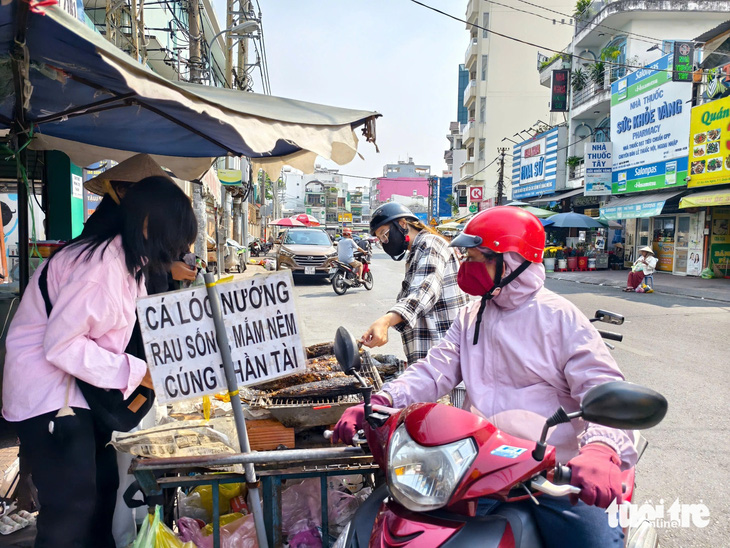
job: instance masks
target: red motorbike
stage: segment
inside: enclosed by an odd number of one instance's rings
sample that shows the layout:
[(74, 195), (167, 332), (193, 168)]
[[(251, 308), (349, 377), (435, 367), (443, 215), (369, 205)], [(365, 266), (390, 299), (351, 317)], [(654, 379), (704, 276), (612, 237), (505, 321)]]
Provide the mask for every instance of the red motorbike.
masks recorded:
[[(464, 410), (436, 403), (418, 403), (401, 410), (370, 406), (370, 389), (358, 374), (360, 363), (357, 343), (347, 330), (340, 327), (335, 338), (335, 352), (342, 370), (360, 379), (365, 405), (366, 423), (357, 438), (365, 437), (375, 460), (385, 473), (386, 482), (366, 500), (336, 542), (334, 547), (400, 547), (475, 546), (500, 548), (539, 547), (544, 545), (530, 512), (519, 505), (502, 505), (495, 515), (476, 516), (477, 502), (482, 498), (513, 502), (531, 499), (537, 505), (541, 493), (556, 496), (579, 494), (581, 489), (570, 485), (570, 468), (556, 462), (555, 448), (546, 444), (548, 428), (579, 418), (590, 422), (621, 429), (645, 429), (658, 424), (667, 412), (667, 401), (662, 395), (650, 389), (626, 382), (610, 382), (593, 388), (586, 393), (579, 411), (570, 414), (561, 408), (548, 418), (538, 443), (503, 433), (488, 421)], [(656, 533), (647, 521), (627, 535), (628, 546), (657, 546)], [(630, 501), (633, 493), (634, 469), (624, 472), (625, 499)]]

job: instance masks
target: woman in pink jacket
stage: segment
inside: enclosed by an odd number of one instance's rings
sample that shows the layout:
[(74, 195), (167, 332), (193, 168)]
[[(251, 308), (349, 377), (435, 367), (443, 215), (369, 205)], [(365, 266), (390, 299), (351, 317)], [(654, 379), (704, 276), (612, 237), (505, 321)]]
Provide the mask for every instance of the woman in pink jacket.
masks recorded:
[[(144, 272), (162, 272), (194, 241), (197, 227), (190, 201), (179, 187), (167, 178), (150, 177), (131, 187), (120, 205), (121, 213), (115, 219), (71, 241), (47, 261), (31, 280), (9, 329), (3, 383), (3, 417), (16, 425), (22, 449), (29, 462), (41, 506), (37, 527), (36, 548), (115, 548), (111, 530), (118, 480), (115, 450), (107, 445), (111, 433), (100, 431), (77, 384), (76, 379), (104, 389), (121, 391), (126, 399), (140, 384), (153, 388), (146, 362), (125, 352), (136, 322), (136, 298), (145, 295)], [(46, 271), (47, 287), (52, 308), (49, 315), (39, 287), (39, 274)], [(58, 410), (69, 407), (74, 413), (62, 417)]]
[[(593, 386), (624, 378), (596, 330), (579, 310), (564, 298), (544, 288), (545, 273), (541, 263), (544, 245), (544, 229), (536, 217), (515, 207), (494, 207), (475, 216), (451, 245), (467, 248), (467, 256), (458, 273), (458, 284), (466, 293), (482, 298), (463, 307), (445, 337), (431, 349), (426, 358), (412, 365), (396, 380), (386, 384), (381, 392), (373, 397), (373, 403), (401, 408), (416, 402), (435, 401), (463, 381), (466, 387), (465, 409), (482, 416), (507, 433), (529, 439), (539, 439), (545, 420), (561, 405), (569, 413), (578, 410), (584, 393)], [(541, 497), (541, 506), (535, 506), (534, 513), (546, 546), (583, 547), (623, 545), (621, 529), (611, 529), (603, 509), (622, 495), (621, 469), (633, 466), (637, 458), (632, 433), (577, 421), (553, 428), (546, 442), (556, 447), (558, 460), (572, 467), (572, 483), (583, 489), (576, 506), (564, 499)], [(349, 443), (363, 419), (362, 406), (347, 410), (335, 429), (336, 438)], [(498, 501), (479, 501), (482, 514), (496, 510)]]

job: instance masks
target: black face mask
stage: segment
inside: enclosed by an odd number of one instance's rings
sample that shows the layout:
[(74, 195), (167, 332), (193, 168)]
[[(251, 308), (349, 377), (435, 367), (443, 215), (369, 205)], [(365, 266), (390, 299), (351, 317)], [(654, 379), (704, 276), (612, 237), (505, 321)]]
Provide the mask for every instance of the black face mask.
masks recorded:
[(397, 222), (393, 221), (392, 220), (387, 242), (383, 244), (383, 249), (393, 260), (398, 261), (403, 259), (408, 249), (407, 229), (402, 228)]

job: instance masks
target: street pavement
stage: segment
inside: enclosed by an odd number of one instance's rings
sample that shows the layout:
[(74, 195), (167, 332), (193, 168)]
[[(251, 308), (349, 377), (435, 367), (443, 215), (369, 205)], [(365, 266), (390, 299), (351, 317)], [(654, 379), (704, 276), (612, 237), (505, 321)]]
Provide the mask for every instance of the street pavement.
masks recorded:
[[(629, 381), (649, 386), (665, 395), (669, 402), (669, 413), (661, 424), (645, 433), (649, 446), (637, 469), (636, 503), (664, 504), (667, 509), (677, 499), (683, 504), (706, 504), (710, 513), (710, 524), (703, 528), (695, 526), (661, 529), (660, 537), (663, 548), (724, 546), (730, 536), (730, 506), (724, 485), (728, 475), (727, 445), (730, 441), (728, 434), (727, 395), (730, 391), (726, 338), (730, 330), (730, 306), (723, 301), (724, 285), (713, 286), (712, 295), (700, 291), (710, 286), (699, 283), (725, 284), (730, 280), (701, 280), (658, 274), (655, 278), (656, 293), (650, 294), (624, 293), (617, 288), (625, 282), (627, 271), (617, 271), (613, 278), (605, 271), (574, 274), (575, 281), (556, 279), (558, 272), (547, 280), (547, 287), (570, 300), (590, 317), (600, 307), (626, 316), (625, 325), (604, 327), (625, 334), (624, 342), (617, 344), (613, 354)], [(381, 250), (376, 250), (372, 265), (374, 288), (370, 293), (361, 287), (338, 297), (325, 281), (297, 281), (296, 289), (298, 310), (302, 322), (305, 344), (332, 340), (337, 327), (342, 324), (358, 336), (393, 303), (404, 273), (404, 263), (393, 262)], [(391, 339), (383, 351), (403, 356), (399, 335), (391, 329)], [(675, 284), (690, 282), (682, 291)]]

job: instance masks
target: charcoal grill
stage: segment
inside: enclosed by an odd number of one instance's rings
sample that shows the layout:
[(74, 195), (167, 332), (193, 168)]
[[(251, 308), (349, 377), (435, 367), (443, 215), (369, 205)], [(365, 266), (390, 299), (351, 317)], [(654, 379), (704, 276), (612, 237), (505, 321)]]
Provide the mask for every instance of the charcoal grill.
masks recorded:
[[(285, 426), (301, 430), (321, 426), (329, 426), (336, 423), (348, 407), (362, 403), (363, 399), (357, 387), (353, 387), (353, 393), (328, 397), (271, 397), (269, 391), (264, 391), (251, 387), (240, 391), (242, 399), (253, 409), (263, 409), (269, 411), (271, 415)], [(376, 367), (370, 352), (364, 347), (361, 351), (362, 375), (373, 380), (373, 388), (375, 392), (382, 388), (383, 382)], [(333, 352), (331, 343), (327, 345), (315, 345), (307, 348), (307, 357), (330, 357)]]

